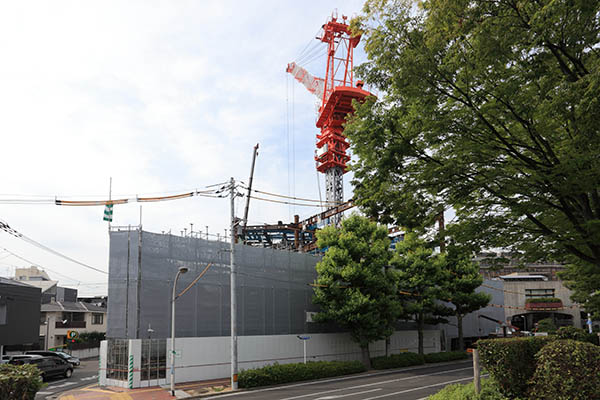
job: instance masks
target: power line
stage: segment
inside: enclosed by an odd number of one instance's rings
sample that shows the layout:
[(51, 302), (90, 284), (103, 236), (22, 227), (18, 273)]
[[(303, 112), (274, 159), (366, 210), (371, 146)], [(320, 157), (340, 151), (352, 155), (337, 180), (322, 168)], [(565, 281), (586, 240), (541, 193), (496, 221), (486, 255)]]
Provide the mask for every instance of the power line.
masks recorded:
[(103, 274), (108, 274), (108, 272), (94, 267), (84, 263), (65, 255), (42, 244), (26, 236), (12, 228), (4, 221), (0, 221), (0, 230), (3, 230), (11, 235), (37, 247), (53, 254), (60, 257), (87, 268)]
[(326, 204), (333, 205), (338, 205), (342, 203), (336, 202), (329, 202), (320, 200), (301, 198), (293, 196), (289, 196), (268, 192), (267, 192), (255, 189), (252, 189), (253, 192), (267, 195), (277, 197), (295, 200)]

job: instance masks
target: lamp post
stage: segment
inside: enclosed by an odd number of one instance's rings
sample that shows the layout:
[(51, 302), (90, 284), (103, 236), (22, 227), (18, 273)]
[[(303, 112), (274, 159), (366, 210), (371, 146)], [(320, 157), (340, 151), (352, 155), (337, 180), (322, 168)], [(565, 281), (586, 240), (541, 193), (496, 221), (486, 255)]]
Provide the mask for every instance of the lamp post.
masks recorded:
[(50, 319), (49, 315), (46, 319), (46, 337), (45, 335), (46, 343), (45, 350), (48, 350), (49, 348), (49, 331)]
[(171, 356), (170, 385), (171, 395), (175, 397), (175, 381), (174, 383), (175, 375), (175, 309), (176, 291), (176, 287), (179, 276), (189, 271), (187, 267), (180, 267), (176, 275), (173, 285), (172, 297), (171, 302), (172, 307), (171, 322)]

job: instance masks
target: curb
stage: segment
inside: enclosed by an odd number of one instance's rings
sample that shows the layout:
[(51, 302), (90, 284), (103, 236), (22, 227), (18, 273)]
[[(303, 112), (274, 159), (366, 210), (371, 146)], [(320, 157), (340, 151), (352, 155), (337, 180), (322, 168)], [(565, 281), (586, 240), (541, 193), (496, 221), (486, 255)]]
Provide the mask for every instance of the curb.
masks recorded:
[(394, 369), (374, 370), (355, 374), (341, 375), (334, 377), (323, 378), (312, 380), (295, 381), (281, 384), (239, 389), (234, 392), (230, 390), (218, 392), (195, 395), (185, 398), (190, 400), (199, 399), (210, 397), (216, 397), (227, 394), (246, 392), (268, 388), (272, 388), (283, 387), (291, 385), (317, 383), (336, 378), (350, 379), (355, 378), (375, 376), (388, 375), (400, 372), (416, 370), (433, 367), (457, 364), (457, 363), (472, 362), (471, 357), (465, 359), (436, 363), (431, 363)]

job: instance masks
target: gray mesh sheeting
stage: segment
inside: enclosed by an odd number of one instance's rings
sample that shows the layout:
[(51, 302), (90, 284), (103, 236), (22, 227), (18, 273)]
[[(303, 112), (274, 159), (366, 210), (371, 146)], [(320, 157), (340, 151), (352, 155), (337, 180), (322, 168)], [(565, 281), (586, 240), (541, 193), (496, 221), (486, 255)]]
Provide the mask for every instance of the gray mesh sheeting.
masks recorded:
[[(189, 268), (189, 272), (181, 276), (178, 282), (178, 293), (194, 280), (210, 261), (213, 265), (199, 282), (176, 302), (176, 336), (183, 337), (227, 336), (230, 332), (229, 243), (145, 232), (134, 230), (110, 231), (110, 245), (107, 337), (113, 338), (164, 338), (170, 335), (170, 300), (173, 281), (179, 267), (184, 266)], [(315, 265), (320, 258), (309, 254), (240, 245), (236, 246), (238, 300), (238, 335), (298, 334), (308, 332), (328, 332), (337, 330), (331, 325), (306, 323), (305, 311), (317, 311), (317, 307), (311, 304), (312, 288), (308, 285), (316, 279)], [(141, 242), (141, 264), (138, 257)], [(150, 325), (153, 332), (147, 332)]]

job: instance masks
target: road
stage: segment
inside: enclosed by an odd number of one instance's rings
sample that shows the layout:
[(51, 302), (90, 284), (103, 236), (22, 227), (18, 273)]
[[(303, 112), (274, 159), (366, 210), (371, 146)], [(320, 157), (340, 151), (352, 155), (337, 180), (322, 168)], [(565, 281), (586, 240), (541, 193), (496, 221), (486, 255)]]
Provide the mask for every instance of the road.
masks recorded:
[(98, 381), (98, 371), (99, 367), (97, 358), (94, 359), (82, 360), (80, 366), (74, 369), (72, 377), (67, 379), (63, 378), (57, 378), (47, 381), (48, 386), (44, 388), (36, 394), (35, 400), (52, 399), (62, 392), (86, 385), (91, 384)]
[(349, 377), (334, 378), (313, 382), (298, 383), (262, 389), (253, 390), (210, 397), (208, 399), (223, 399), (227, 397), (233, 397), (237, 400), (249, 400), (253, 399), (270, 400), (332, 400), (337, 399), (360, 400), (391, 399), (414, 400), (421, 400), (439, 391), (446, 385), (456, 383), (468, 383), (473, 377), (472, 360), (441, 365), (415, 367), (392, 373), (382, 372)]

